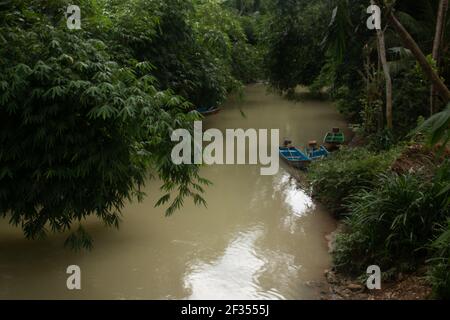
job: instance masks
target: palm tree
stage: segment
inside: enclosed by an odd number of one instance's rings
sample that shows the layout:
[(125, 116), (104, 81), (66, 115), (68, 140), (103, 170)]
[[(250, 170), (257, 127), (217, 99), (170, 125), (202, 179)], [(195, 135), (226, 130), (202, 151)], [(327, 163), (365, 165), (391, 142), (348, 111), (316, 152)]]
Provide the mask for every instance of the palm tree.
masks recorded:
[(432, 146), (439, 144), (437, 143), (443, 142), (443, 149), (450, 141), (450, 102), (444, 111), (441, 112), (434, 115), (426, 121), (417, 129), (416, 129), (415, 133), (419, 132), (423, 132), (428, 133), (429, 139), (428, 143)]

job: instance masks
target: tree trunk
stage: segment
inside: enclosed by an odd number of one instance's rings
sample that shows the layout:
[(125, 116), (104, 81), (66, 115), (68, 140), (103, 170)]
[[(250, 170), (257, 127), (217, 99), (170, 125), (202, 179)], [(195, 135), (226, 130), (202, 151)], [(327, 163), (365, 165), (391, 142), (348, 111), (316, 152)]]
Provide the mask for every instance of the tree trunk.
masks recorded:
[(393, 126), (393, 117), (392, 86), (392, 79), (390, 73), (390, 69), (387, 61), (385, 44), (384, 31), (382, 30), (377, 30), (377, 33), (379, 54), (385, 78), (386, 84), (386, 112), (387, 128), (392, 130)]
[[(441, 0), (439, 6), (437, 18), (435, 38), (434, 39), (432, 56), (436, 64), (439, 72), (440, 60), (440, 56), (444, 32), (444, 28), (446, 19), (446, 15), (448, 8), (448, 0)], [(435, 112), (436, 96), (436, 90), (434, 85), (432, 84), (431, 88), (430, 105), (430, 112), (432, 116)]]
[[(387, 60), (385, 43), (384, 30), (377, 30), (377, 38), (378, 44), (377, 46), (380, 60), (383, 70), (385, 78), (386, 85), (386, 111), (387, 129), (393, 129), (393, 113), (392, 90), (393, 92), (392, 83), (392, 79), (390, 73), (390, 69)], [(372, 5), (375, 5), (375, 0), (371, 0)]]
[(444, 101), (446, 103), (450, 102), (450, 91), (439, 76), (428, 62), (427, 59), (417, 44), (408, 32), (398, 20), (395, 16), (393, 12), (391, 11), (388, 16), (388, 18), (392, 25), (395, 29), (400, 37), (405, 47), (409, 49), (413, 54), (420, 65), (424, 73), (432, 83), (435, 87), (437, 91)]

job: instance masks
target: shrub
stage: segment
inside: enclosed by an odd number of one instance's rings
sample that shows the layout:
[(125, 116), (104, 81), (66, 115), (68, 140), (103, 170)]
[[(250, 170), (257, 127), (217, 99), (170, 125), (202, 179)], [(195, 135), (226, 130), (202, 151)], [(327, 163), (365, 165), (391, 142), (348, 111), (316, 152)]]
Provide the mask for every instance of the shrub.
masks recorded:
[[(429, 274), (428, 279), (432, 286), (433, 290), (433, 295), (435, 298), (446, 299), (450, 299), (450, 258), (446, 258), (448, 259), (443, 259), (438, 263), (433, 266)], [(450, 247), (450, 242), (446, 244)]]
[(395, 130), (398, 136), (406, 136), (417, 124), (417, 119), (422, 116), (429, 116), (429, 111), (427, 107), (429, 104), (429, 90), (430, 86), (428, 81), (423, 80), (421, 73), (416, 70), (417, 68), (412, 67), (394, 77), (393, 86), (394, 84), (393, 95), (393, 104), (395, 108), (393, 112)]
[(389, 150), (389, 149), (394, 147), (398, 141), (391, 130), (385, 128), (385, 129), (379, 131), (367, 137), (368, 145), (369, 150), (378, 151)]
[(435, 225), (445, 222), (450, 215), (450, 209), (447, 203), (450, 192), (443, 187), (450, 185), (450, 165), (446, 163), (436, 170), (436, 174), (431, 180), (427, 177), (419, 174), (411, 174), (399, 175), (392, 173), (381, 176), (376, 187), (372, 190), (363, 190), (349, 198), (348, 209), (351, 214), (345, 222), (349, 232), (341, 235), (337, 242), (337, 249), (334, 255), (336, 266), (340, 269), (352, 272), (363, 272), (366, 267), (371, 264), (377, 264), (385, 270), (393, 267), (414, 266), (426, 256), (427, 252), (426, 247), (434, 236)]
[(428, 277), (429, 281), (433, 288), (433, 295), (437, 298), (450, 299), (450, 229), (450, 220), (448, 220), (446, 226), (441, 229), (441, 235), (432, 243), (431, 247), (433, 254), (434, 258), (431, 259), (432, 266), (429, 272)]
[(357, 84), (354, 86), (345, 85), (345, 84), (332, 89), (330, 93), (332, 98), (336, 103), (338, 111), (342, 114), (347, 118), (353, 121), (357, 122), (361, 122), (361, 105), (360, 101), (363, 96)]
[(349, 196), (363, 189), (372, 188), (377, 182), (377, 175), (386, 172), (394, 160), (399, 153), (399, 149), (394, 149), (390, 151), (378, 154), (370, 151), (364, 148), (357, 148), (353, 149), (342, 149), (341, 152), (334, 154), (326, 161), (314, 163), (311, 167), (308, 176), (313, 185), (314, 195), (316, 196), (335, 213), (339, 214), (344, 213), (345, 209), (343, 205)]

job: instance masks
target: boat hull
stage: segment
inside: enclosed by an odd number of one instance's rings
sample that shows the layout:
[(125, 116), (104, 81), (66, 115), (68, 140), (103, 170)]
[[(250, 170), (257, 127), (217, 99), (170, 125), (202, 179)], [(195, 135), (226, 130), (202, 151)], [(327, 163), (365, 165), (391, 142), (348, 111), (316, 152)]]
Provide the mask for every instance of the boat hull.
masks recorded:
[(305, 169), (311, 163), (311, 159), (298, 149), (293, 147), (289, 148), (283, 148), (285, 147), (279, 149), (280, 156), (286, 163), (295, 168), (300, 169)]
[(221, 110), (221, 108), (219, 107), (215, 108), (207, 109), (206, 108), (202, 108), (195, 110), (199, 113), (204, 116), (208, 116), (216, 114), (220, 112)]
[(311, 160), (313, 161), (322, 160), (328, 157), (330, 153), (327, 149), (326, 147), (322, 146), (320, 148), (316, 150), (308, 149), (307, 148), (306, 153)]

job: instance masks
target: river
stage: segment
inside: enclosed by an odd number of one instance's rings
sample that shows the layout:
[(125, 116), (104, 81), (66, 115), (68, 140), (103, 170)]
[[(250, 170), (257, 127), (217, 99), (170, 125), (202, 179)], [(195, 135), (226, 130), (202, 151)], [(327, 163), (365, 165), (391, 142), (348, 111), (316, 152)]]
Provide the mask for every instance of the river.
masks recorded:
[[(204, 167), (201, 174), (214, 183), (204, 194), (209, 208), (196, 207), (189, 200), (180, 212), (169, 218), (164, 217), (164, 208), (153, 208), (160, 194), (158, 190), (160, 184), (155, 181), (149, 182), (146, 188), (147, 198), (141, 203), (128, 204), (123, 211), (123, 220), (120, 230), (104, 228), (101, 222), (90, 219), (86, 227), (94, 239), (94, 249), (89, 252), (72, 252), (62, 247), (66, 235), (52, 236), (45, 240), (27, 241), (18, 229), (8, 226), (5, 220), (0, 221), (0, 299), (277, 299), (318, 299), (322, 290), (326, 290), (324, 272), (331, 264), (326, 238), (336, 227), (335, 221), (321, 205), (313, 201), (306, 191), (301, 189), (286, 165), (282, 165), (276, 176), (261, 176), (259, 166), (232, 165)], [(319, 140), (333, 127), (346, 127), (345, 123), (331, 103), (314, 101), (290, 102), (267, 92), (263, 84), (246, 87), (244, 100), (230, 99), (222, 112), (205, 119), (205, 127), (223, 129), (247, 128), (264, 129), (279, 128), (281, 137), (289, 137), (299, 146), (312, 139)], [(77, 264), (81, 268), (82, 291), (69, 291), (66, 287), (66, 267)]]

